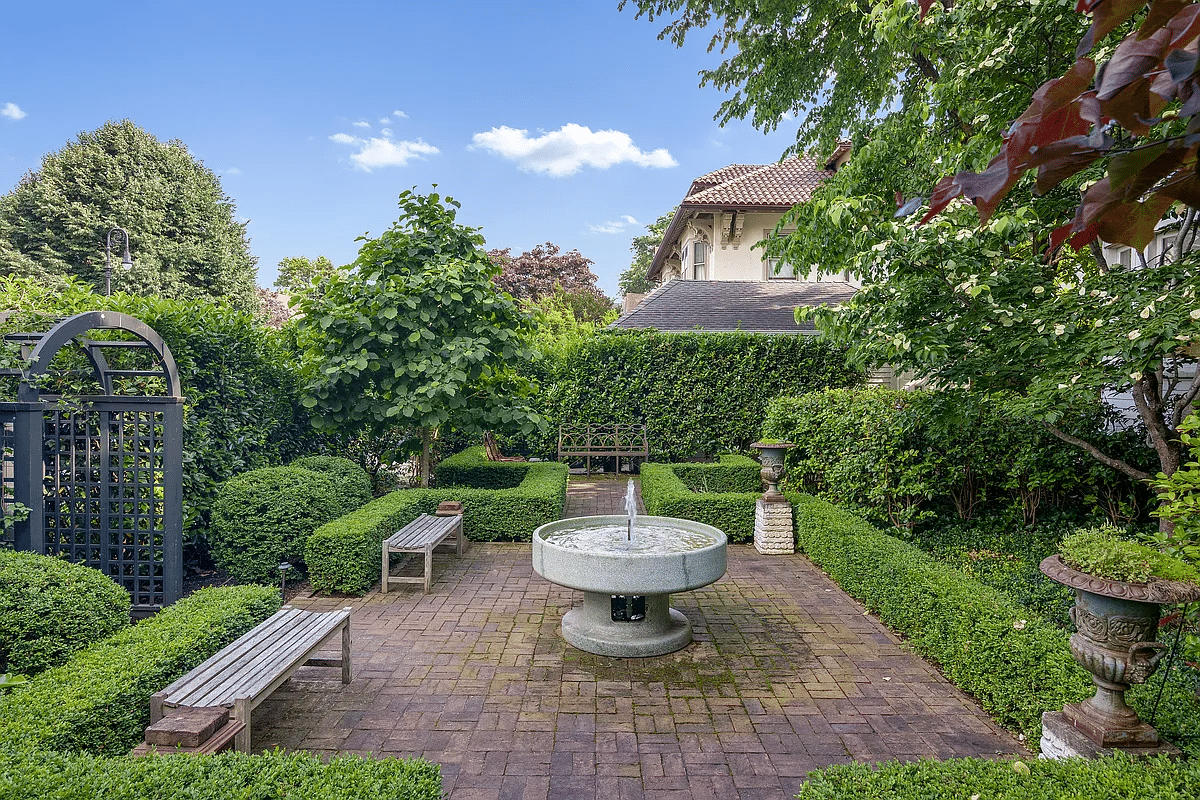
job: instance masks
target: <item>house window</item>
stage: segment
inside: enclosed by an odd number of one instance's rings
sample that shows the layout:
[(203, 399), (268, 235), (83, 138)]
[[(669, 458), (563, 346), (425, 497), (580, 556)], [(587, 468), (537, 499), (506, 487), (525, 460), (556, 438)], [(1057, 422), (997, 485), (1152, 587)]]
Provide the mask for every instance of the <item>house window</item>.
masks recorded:
[(1174, 248), (1176, 240), (1176, 236), (1166, 236), (1162, 239), (1160, 251), (1160, 263), (1165, 263), (1167, 255), (1171, 253), (1172, 248)]
[[(795, 280), (797, 277), (795, 266), (781, 259), (772, 257), (766, 258), (766, 279), (771, 280), (781, 279), (790, 280)], [(773, 238), (774, 231), (764, 231), (764, 239)], [(791, 234), (791, 231), (786, 231), (781, 234), (786, 237)]]
[(1131, 247), (1124, 247), (1119, 252), (1119, 258), (1121, 266), (1128, 268), (1132, 268), (1132, 258), (1133, 252)]
[(694, 242), (693, 249), (693, 258), (692, 263), (694, 280), (707, 280), (707, 246), (705, 242)]

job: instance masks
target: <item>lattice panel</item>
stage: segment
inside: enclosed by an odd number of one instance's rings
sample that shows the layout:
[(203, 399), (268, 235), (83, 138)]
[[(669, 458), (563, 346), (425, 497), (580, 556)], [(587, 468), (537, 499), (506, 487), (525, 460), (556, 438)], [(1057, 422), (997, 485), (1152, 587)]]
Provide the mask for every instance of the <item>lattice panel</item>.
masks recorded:
[[(14, 506), (14, 420), (10, 414), (0, 414), (0, 446), (2, 454), (2, 463), (0, 463), (0, 515), (7, 517), (12, 514)], [(0, 526), (0, 547), (12, 549), (15, 544), (11, 526)]]
[(45, 552), (99, 569), (121, 584), (130, 592), (135, 607), (164, 605), (165, 538), (164, 414), (161, 410), (136, 408), (117, 410), (56, 411), (45, 414), (44, 453), (46, 465)]

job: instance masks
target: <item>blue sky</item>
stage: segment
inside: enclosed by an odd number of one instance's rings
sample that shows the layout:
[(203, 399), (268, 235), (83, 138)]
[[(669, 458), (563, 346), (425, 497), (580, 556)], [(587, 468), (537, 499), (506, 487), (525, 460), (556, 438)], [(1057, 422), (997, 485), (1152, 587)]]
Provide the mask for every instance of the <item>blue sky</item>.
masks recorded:
[(129, 118), (162, 140), (179, 139), (219, 177), (247, 226), (263, 287), (272, 284), (281, 257), (326, 255), (339, 265), (353, 261), (362, 234), (378, 235), (396, 219), (398, 192), (414, 186), (425, 192), (433, 184), (462, 203), (459, 221), (482, 229), (488, 245), (521, 252), (547, 240), (593, 259), (602, 290), (615, 296), (617, 275), (629, 265), (629, 240), (680, 200), (692, 178), (730, 163), (766, 163), (776, 159), (794, 138), (794, 122), (767, 136), (743, 122), (720, 128), (712, 118), (725, 95), (698, 85), (697, 70), (720, 63), (700, 36), (681, 49), (656, 38), (662, 25), (635, 18), (631, 7), (618, 13), (616, 0), (561, 2), (172, 2), (78, 3), (10, 3), (0, 55), (0, 192), (7, 192), (47, 154), (110, 119)]

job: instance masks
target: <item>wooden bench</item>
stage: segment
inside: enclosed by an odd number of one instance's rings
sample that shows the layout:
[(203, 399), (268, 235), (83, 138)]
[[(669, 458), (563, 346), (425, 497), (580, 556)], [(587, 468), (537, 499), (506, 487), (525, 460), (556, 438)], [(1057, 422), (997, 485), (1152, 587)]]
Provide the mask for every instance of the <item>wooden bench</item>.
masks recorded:
[(586, 472), (590, 474), (592, 457), (604, 458), (611, 457), (616, 459), (615, 471), (620, 474), (620, 461), (621, 457), (649, 459), (646, 426), (641, 424), (582, 424), (578, 425), (560, 425), (558, 441), (558, 461), (570, 458), (585, 458)]
[[(232, 707), (232, 718), (243, 725), (234, 736), (234, 750), (249, 752), (251, 745), (251, 715), (254, 708), (302, 665), (340, 667), (342, 683), (351, 681), (351, 656), (350, 608), (329, 612), (310, 612), (286, 606), (279, 611), (151, 698), (151, 726), (160, 721), (167, 709), (186, 708)], [(313, 655), (323, 644), (341, 632), (341, 658), (317, 657)]]
[[(422, 583), (425, 594), (429, 592), (432, 584), (433, 550), (448, 538), (454, 537), (457, 555), (461, 556), (465, 551), (466, 543), (460, 504), (457, 513), (435, 516), (423, 514), (384, 540), (382, 547), (382, 568), (381, 593), (388, 593), (390, 583)], [(390, 568), (390, 557), (391, 553), (424, 554), (424, 571), (422, 577), (392, 576)]]

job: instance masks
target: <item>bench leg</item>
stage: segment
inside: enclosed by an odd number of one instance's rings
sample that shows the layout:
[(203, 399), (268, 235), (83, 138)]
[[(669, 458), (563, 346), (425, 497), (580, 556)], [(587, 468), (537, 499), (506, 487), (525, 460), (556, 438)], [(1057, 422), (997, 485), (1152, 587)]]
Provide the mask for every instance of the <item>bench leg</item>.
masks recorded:
[(464, 526), (463, 521), (463, 516), (459, 514), (457, 524), (457, 555), (461, 557), (466, 550), (466, 543)]
[(245, 725), (235, 736), (234, 749), (239, 752), (250, 753), (252, 746), (252, 728), (251, 723), (252, 711), (251, 700), (247, 698), (239, 698), (234, 702), (233, 716)]
[(154, 724), (163, 718), (163, 700), (164, 696), (162, 692), (151, 695), (150, 702), (150, 724)]
[(381, 593), (387, 593), (388, 589), (390, 566), (389, 552), (387, 544), (385, 542), (382, 546), (382, 570)]
[(342, 680), (343, 684), (347, 684), (351, 682), (351, 636), (350, 621), (348, 618), (342, 632), (341, 642), (342, 648)]
[(432, 582), (433, 554), (434, 545), (426, 545), (424, 552), (424, 593), (429, 593)]

